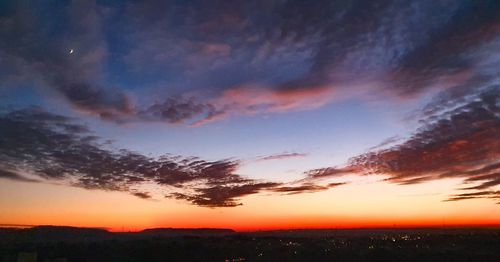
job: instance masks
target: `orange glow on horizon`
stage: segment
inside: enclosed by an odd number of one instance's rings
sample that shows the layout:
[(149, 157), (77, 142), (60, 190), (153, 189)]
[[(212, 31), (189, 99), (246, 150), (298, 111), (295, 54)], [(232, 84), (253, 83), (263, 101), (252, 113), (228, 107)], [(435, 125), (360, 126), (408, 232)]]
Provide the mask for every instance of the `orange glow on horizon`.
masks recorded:
[[(0, 224), (43, 225), (52, 225), (107, 228), (111, 231), (138, 231), (149, 228), (228, 228), (237, 231), (281, 230), (294, 229), (377, 228), (463, 227), (500, 227), (500, 206), (487, 200), (476, 200), (453, 202), (442, 202), (442, 195), (431, 194), (435, 191), (443, 191), (454, 186), (457, 181), (450, 180), (443, 182), (437, 182), (403, 188), (399, 186), (383, 183), (369, 183), (340, 187), (327, 191), (310, 194), (272, 196), (263, 194), (246, 197), (242, 200), (245, 205), (232, 208), (210, 208), (193, 206), (185, 202), (168, 199), (144, 200), (122, 193), (79, 189), (65, 186), (35, 183), (7, 182), (0, 184), (0, 205), (3, 209), (0, 213)], [(24, 191), (14, 190), (20, 186), (24, 187)], [(358, 192), (365, 192), (361, 196)], [(9, 199), (16, 199), (15, 203)]]

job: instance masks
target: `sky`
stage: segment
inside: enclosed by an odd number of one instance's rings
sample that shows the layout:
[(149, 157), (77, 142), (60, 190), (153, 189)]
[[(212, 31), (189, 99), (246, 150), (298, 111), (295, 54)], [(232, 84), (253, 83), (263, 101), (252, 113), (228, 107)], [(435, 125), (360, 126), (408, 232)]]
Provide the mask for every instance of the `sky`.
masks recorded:
[(7, 0), (0, 3), (0, 224), (104, 227), (117, 231), (161, 227), (218, 227), (246, 230), (304, 228), (323, 228), (500, 225), (500, 2), (495, 0), (432, 0), (410, 1), (383, 0), (323, 1), (113, 1)]

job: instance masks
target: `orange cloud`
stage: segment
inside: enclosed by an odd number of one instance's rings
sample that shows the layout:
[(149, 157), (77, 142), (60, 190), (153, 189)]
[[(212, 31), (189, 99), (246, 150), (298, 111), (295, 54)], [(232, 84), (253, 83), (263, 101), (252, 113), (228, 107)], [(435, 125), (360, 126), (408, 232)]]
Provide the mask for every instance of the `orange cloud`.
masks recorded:
[(245, 113), (250, 114), (265, 112), (284, 112), (294, 110), (301, 110), (314, 109), (322, 106), (333, 100), (334, 89), (328, 86), (320, 86), (318, 87), (296, 89), (272, 90), (256, 87), (240, 87), (226, 90), (221, 97), (215, 100), (215, 104), (230, 106)]

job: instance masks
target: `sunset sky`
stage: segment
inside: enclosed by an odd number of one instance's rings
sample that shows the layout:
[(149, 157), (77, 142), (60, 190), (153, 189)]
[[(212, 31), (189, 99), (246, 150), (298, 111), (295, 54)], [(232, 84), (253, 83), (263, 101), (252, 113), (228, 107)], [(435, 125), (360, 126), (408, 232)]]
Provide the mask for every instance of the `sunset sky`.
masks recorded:
[(500, 0), (340, 1), (324, 0), (306, 1), (267, 0), (251, 1), (57, 1), (0, 1), (0, 224), (105, 227), (115, 231), (162, 227), (218, 227), (246, 230), (306, 228), (443, 226), (500, 225)]

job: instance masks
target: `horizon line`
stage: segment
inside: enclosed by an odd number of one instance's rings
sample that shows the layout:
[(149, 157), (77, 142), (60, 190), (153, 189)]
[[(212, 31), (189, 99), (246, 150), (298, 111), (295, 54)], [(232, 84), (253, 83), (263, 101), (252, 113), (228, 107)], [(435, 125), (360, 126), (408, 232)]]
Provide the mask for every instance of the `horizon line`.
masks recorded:
[(34, 225), (12, 224), (0, 224), (0, 229), (16, 228), (21, 229), (28, 229), (38, 227), (66, 227), (82, 229), (100, 229), (112, 233), (136, 233), (151, 229), (163, 229), (186, 230), (231, 230), (237, 233), (265, 232), (274, 231), (285, 231), (320, 230), (389, 230), (394, 229), (405, 230), (438, 229), (500, 229), (500, 223), (496, 224), (466, 224), (444, 225), (402, 225), (386, 226), (346, 227), (338, 226), (340, 227), (301, 227), (275, 228), (248, 230), (243, 229), (239, 230), (227, 227), (149, 227), (138, 230), (114, 230), (110, 227), (89, 227), (83, 226), (61, 225), (42, 224)]

